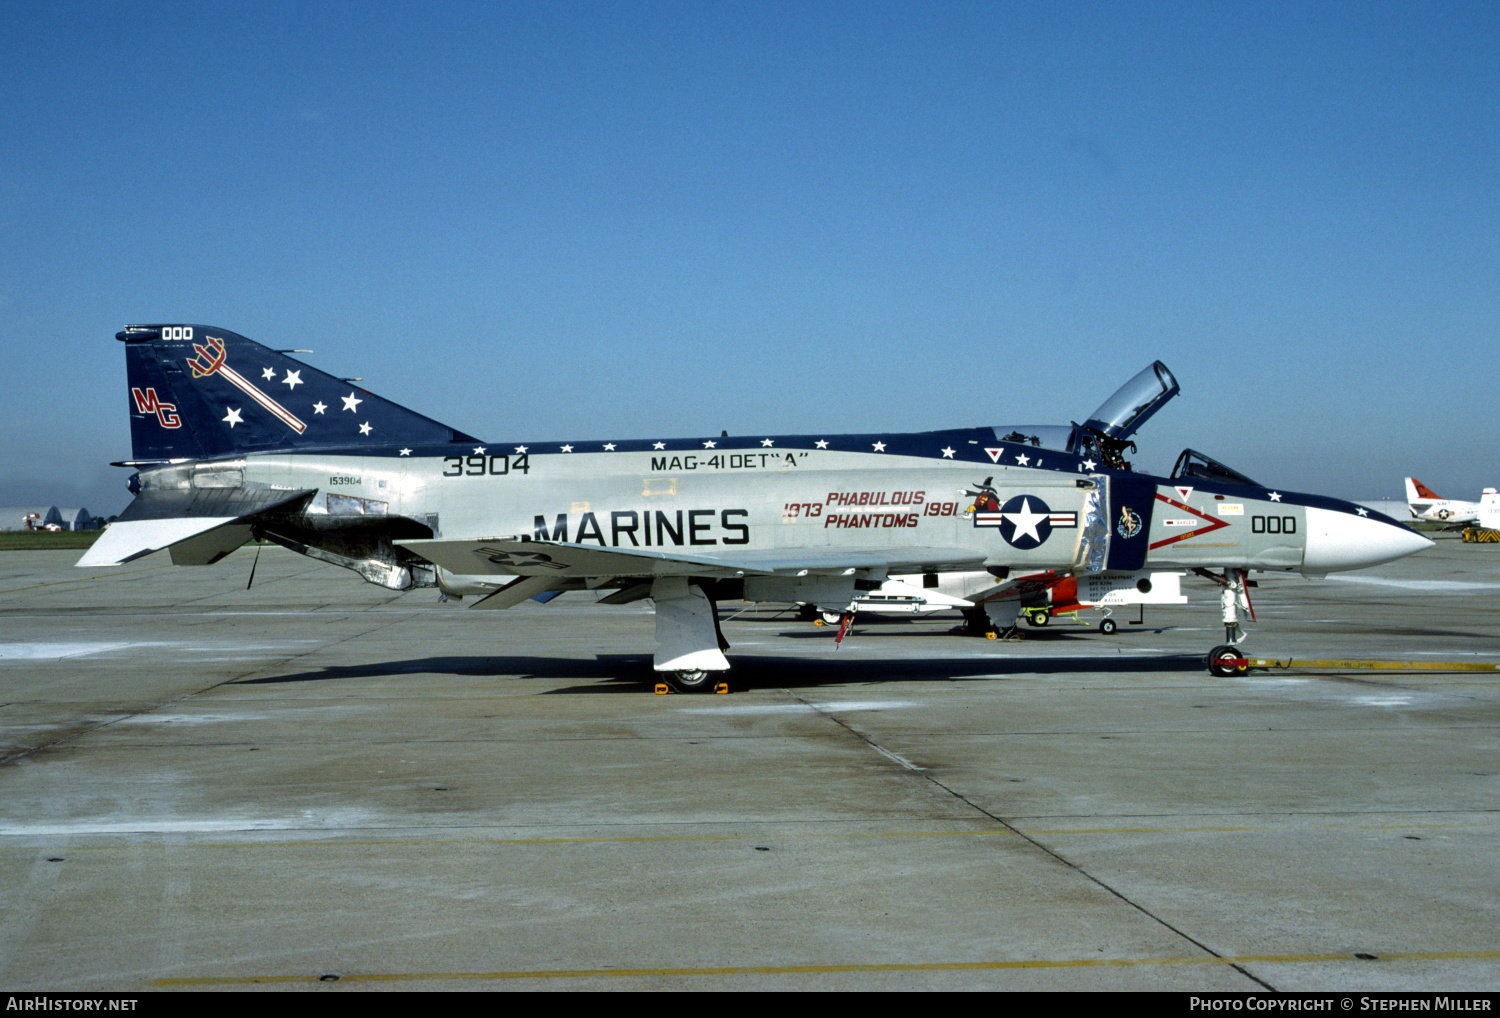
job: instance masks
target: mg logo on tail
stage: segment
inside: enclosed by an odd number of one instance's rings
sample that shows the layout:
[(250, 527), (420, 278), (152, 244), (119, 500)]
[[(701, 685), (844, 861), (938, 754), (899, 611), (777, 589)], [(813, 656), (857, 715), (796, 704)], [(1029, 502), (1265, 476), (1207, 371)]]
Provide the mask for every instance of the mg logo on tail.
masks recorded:
[(161, 402), (153, 387), (143, 390), (132, 386), (131, 393), (137, 412), (144, 414), (155, 414), (162, 428), (173, 429), (181, 428), (181, 421), (177, 414), (175, 404)]

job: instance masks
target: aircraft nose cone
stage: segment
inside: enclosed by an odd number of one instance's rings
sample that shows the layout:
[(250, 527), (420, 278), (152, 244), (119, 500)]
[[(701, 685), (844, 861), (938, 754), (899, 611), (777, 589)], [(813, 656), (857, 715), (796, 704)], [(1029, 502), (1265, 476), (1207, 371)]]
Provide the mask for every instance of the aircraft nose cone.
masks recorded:
[(1313, 507), (1306, 509), (1306, 547), (1302, 569), (1303, 573), (1320, 574), (1336, 571), (1357, 569), (1389, 562), (1432, 546), (1433, 542), (1408, 528), (1355, 514)]

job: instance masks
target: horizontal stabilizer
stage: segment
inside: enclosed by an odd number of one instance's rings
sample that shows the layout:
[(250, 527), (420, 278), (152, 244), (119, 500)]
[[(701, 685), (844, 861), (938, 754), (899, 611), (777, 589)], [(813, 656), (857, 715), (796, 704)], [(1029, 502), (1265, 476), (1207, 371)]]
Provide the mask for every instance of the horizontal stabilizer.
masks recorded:
[(109, 526), (75, 565), (81, 567), (112, 566), (128, 562), (235, 522), (237, 517), (199, 517), (126, 521), (116, 521)]
[(187, 542), (191, 544), (173, 549), (173, 561), (178, 565), (209, 564), (223, 557), (250, 539), (251, 529), (245, 525), (229, 527), (253, 516), (308, 499), (314, 490), (289, 491), (228, 489), (211, 489), (176, 492), (151, 492), (136, 498), (75, 565), (81, 567), (114, 566)]
[(134, 500), (118, 517), (118, 521), (154, 520), (197, 517), (242, 518), (284, 507), (314, 495), (317, 489), (287, 490), (231, 488), (210, 488), (178, 491), (151, 490)]

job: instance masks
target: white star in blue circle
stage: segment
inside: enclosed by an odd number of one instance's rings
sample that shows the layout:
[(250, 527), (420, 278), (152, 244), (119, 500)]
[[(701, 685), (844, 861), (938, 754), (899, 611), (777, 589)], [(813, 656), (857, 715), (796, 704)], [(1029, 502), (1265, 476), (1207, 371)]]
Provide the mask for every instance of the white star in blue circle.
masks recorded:
[(1011, 545), (1021, 551), (1037, 547), (1046, 542), (1051, 533), (1050, 510), (1046, 503), (1034, 496), (1021, 495), (1011, 498), (1001, 508), (1000, 514), (1002, 518), (1000, 529), (1002, 537)]

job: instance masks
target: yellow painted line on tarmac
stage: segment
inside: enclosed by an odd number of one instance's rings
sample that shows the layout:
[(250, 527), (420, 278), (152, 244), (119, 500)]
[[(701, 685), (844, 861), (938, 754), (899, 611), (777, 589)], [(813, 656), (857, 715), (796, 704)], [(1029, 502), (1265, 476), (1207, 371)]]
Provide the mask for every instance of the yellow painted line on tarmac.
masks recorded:
[[(337, 982), (484, 981), (535, 979), (561, 979), (836, 974), (1110, 968), (1148, 966), (1266, 964), (1294, 964), (1348, 962), (1363, 965), (1371, 962), (1347, 953), (1214, 957), (1210, 956), (1118, 959), (1042, 959), (1001, 961), (867, 964), (615, 969), (611, 968), (428, 973), (338, 973)], [(158, 987), (328, 982), (322, 974), (176, 977), (153, 980), (150, 985)], [(1377, 961), (1500, 960), (1500, 951), (1459, 951), (1451, 952), (1398, 953), (1379, 955)]]
[(1379, 670), (1453, 672), (1471, 671), (1480, 672), (1500, 672), (1500, 663), (1477, 662), (1341, 660), (1302, 659), (1275, 659), (1246, 657), (1248, 667), (1256, 670), (1311, 669), (1336, 670)]
[[(367, 847), (402, 846), (417, 847), (480, 845), (511, 845), (515, 846), (671, 842), (704, 842), (760, 840), (788, 836), (776, 833), (761, 832), (757, 834), (630, 836), (495, 839), (464, 839), (310, 840), (293, 842), (261, 840), (229, 843), (173, 844), (173, 848), (214, 848), (235, 849), (265, 847), (288, 848)], [(884, 832), (876, 833), (793, 833), (790, 838), (878, 838), (1015, 835), (1014, 830), (990, 829), (975, 831)], [(138, 845), (105, 845), (69, 846), (70, 850), (103, 851), (169, 847), (161, 844), (145, 846)], [(261, 833), (250, 828), (246, 833)]]
[[(1439, 824), (1433, 823), (1203, 826), (1117, 827), (1036, 829), (1023, 827), (946, 831), (880, 832), (790, 832), (766, 831), (742, 834), (572, 837), (499, 839), (483, 838), (349, 840), (336, 838), (295, 840), (248, 840), (240, 842), (69, 845), (71, 851), (139, 851), (143, 849), (232, 849), (278, 848), (283, 850), (367, 847), (530, 846), (609, 844), (834, 839), (877, 839), (962, 837), (1218, 833), (1278, 831), (1387, 831), (1484, 829), (1494, 827), (1499, 818), (1490, 822)], [(298, 831), (251, 829), (245, 834), (286, 834)], [(118, 836), (137, 838), (159, 832), (122, 833)], [(162, 836), (175, 835), (179, 832), (162, 832)]]

